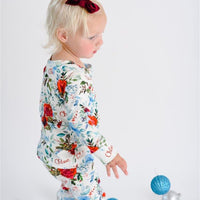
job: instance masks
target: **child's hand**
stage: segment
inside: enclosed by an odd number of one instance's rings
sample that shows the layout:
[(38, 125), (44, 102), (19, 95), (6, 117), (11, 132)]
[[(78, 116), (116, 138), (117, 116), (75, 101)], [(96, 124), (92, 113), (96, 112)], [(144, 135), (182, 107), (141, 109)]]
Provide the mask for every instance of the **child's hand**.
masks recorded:
[(106, 165), (107, 173), (108, 176), (112, 175), (110, 173), (110, 169), (111, 167), (114, 173), (116, 178), (120, 178), (119, 177), (118, 173), (117, 168), (116, 166), (118, 165), (124, 173), (126, 175), (128, 175), (127, 166), (127, 164), (125, 160), (118, 154), (117, 154), (113, 160)]

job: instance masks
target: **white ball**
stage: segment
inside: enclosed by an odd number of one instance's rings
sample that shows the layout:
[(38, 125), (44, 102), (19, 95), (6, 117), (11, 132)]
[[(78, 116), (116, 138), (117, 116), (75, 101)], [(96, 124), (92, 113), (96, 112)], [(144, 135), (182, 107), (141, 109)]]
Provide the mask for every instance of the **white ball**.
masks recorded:
[(180, 195), (180, 193), (176, 193), (175, 191), (170, 190), (168, 193), (162, 196), (162, 200), (180, 200), (181, 193)]

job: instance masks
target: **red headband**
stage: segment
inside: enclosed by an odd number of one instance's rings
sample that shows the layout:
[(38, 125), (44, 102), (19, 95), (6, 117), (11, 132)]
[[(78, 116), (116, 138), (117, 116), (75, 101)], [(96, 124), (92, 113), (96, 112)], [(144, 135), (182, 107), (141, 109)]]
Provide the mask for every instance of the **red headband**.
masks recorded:
[(79, 5), (81, 7), (86, 9), (89, 13), (93, 13), (99, 10), (100, 9), (98, 5), (89, 0), (68, 0), (64, 3), (67, 4), (72, 5), (76, 6), (74, 5)]

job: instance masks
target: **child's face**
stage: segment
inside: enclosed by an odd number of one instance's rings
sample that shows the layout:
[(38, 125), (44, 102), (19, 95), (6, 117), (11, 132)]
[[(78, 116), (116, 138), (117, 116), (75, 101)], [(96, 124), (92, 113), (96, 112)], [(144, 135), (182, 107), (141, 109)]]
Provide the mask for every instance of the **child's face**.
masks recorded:
[(80, 28), (74, 36), (69, 36), (69, 37), (66, 43), (65, 43), (68, 50), (70, 50), (73, 55), (79, 58), (91, 58), (99, 49), (103, 43), (102, 36), (102, 34), (104, 31), (106, 23), (106, 16), (102, 14), (103, 15), (98, 15), (92, 16), (92, 15), (88, 17), (88, 28), (89, 34), (88, 36), (84, 36), (81, 29)]

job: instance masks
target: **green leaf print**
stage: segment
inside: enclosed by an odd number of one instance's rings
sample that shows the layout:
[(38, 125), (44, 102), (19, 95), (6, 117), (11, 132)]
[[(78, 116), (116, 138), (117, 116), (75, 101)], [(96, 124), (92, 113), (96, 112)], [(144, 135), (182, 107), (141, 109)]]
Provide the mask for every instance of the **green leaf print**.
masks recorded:
[(52, 167), (48, 165), (45, 165), (48, 167), (49, 171), (53, 176), (57, 176), (60, 175), (60, 171), (54, 167)]
[(47, 78), (45, 78), (44, 81), (44, 86), (46, 86)]
[(51, 149), (53, 148), (49, 148), (52, 153), (55, 152)]
[(68, 103), (68, 93), (66, 92), (65, 98), (65, 102)]
[(87, 141), (90, 145), (91, 144), (93, 143), (93, 138), (91, 139), (88, 138)]
[(64, 133), (60, 133), (56, 135), (60, 137), (66, 136), (65, 135)]
[(60, 141), (64, 143), (65, 142), (64, 139), (60, 138)]
[(49, 83), (51, 79), (49, 79), (47, 83), (47, 86), (51, 92), (51, 88)]
[(48, 122), (54, 123), (52, 122), (54, 121), (52, 117), (48, 116)]
[(83, 178), (79, 172), (77, 177), (78, 181), (82, 181), (83, 179)]
[(63, 78), (66, 74), (66, 72), (62, 72), (61, 75)]
[(71, 180), (71, 184), (76, 185), (75, 181), (73, 180)]
[(46, 130), (51, 130), (51, 127), (49, 125), (49, 124), (44, 127)]
[(47, 166), (49, 162), (45, 156), (44, 157), (44, 162)]
[(83, 85), (87, 83), (88, 82), (83, 81), (79, 84)]

